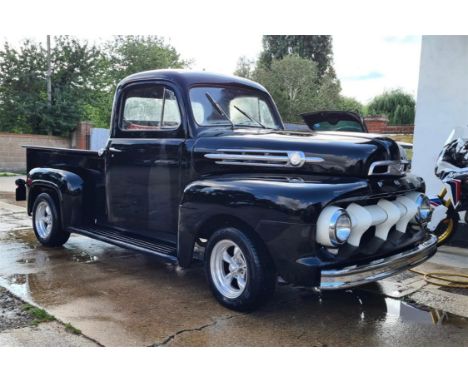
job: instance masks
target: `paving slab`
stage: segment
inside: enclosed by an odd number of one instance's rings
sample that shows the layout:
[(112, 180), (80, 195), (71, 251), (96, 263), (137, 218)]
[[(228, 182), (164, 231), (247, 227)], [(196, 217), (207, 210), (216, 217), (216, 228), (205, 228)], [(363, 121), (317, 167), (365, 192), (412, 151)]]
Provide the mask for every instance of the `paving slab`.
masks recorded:
[(26, 213), (26, 208), (22, 206), (11, 204), (0, 200), (0, 232), (11, 232), (16, 230), (27, 229), (31, 229), (31, 219)]
[(19, 178), (25, 178), (25, 176), (23, 175), (16, 175), (14, 176), (0, 176), (0, 192), (11, 192), (11, 193), (15, 192), (16, 185), (15, 184), (15, 180)]
[(48, 323), (44, 323), (37, 326), (30, 326), (18, 329), (12, 329), (0, 332), (0, 346), (6, 346), (11, 347), (15, 346), (30, 347), (95, 347), (99, 345), (83, 336), (73, 334), (66, 331), (63, 325), (57, 322), (50, 322)]

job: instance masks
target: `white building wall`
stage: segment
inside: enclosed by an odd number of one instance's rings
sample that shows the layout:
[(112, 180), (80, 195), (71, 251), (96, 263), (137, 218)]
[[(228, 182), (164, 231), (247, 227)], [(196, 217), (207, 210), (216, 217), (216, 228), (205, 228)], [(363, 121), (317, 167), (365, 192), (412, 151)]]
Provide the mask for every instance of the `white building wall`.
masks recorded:
[(413, 173), (423, 177), (427, 184), (427, 195), (432, 196), (440, 191), (442, 184), (439, 179), (434, 176), (434, 169), (436, 160), (448, 135), (454, 128), (468, 125), (468, 36), (424, 36), (422, 40), (421, 57), (416, 109), (413, 163)]

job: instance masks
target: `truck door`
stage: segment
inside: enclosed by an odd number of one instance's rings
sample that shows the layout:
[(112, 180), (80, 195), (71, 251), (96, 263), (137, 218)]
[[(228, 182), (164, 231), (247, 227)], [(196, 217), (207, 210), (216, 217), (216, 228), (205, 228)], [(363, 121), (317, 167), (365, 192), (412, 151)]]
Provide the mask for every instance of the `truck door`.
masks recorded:
[(181, 111), (174, 91), (166, 84), (155, 83), (131, 84), (122, 90), (116, 108), (114, 118), (118, 118), (113, 124), (113, 132), (108, 145), (106, 155), (106, 199), (107, 223), (111, 226), (135, 233), (161, 238), (161, 234), (175, 239), (177, 232), (178, 207), (181, 189), (180, 178), (180, 163), (185, 141)]

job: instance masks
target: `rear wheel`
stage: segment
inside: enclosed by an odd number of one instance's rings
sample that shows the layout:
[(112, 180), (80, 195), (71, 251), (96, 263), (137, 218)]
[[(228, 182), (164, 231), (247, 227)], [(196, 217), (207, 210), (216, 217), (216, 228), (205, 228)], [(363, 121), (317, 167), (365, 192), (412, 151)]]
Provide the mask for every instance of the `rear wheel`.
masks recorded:
[(60, 218), (56, 204), (52, 197), (47, 193), (41, 193), (36, 199), (33, 206), (33, 227), (36, 237), (41, 244), (50, 247), (55, 247), (63, 245), (68, 240), (70, 233), (63, 230), (62, 227)]
[(269, 257), (251, 238), (241, 231), (235, 228), (225, 228), (215, 232), (208, 241), (205, 253), (205, 267), (211, 290), (218, 301), (223, 305), (231, 309), (241, 311), (248, 311), (254, 309), (266, 301), (274, 292), (276, 281), (276, 273)]

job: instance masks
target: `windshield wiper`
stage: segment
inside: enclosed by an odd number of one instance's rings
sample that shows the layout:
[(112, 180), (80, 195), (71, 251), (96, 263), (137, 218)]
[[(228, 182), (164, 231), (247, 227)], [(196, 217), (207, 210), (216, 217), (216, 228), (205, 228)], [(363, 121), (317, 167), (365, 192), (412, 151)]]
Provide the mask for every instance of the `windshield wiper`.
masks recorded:
[(263, 128), (268, 129), (267, 127), (257, 120), (255, 119), (246, 112), (240, 109), (238, 106), (234, 105), (233, 107), (241, 113), (251, 121), (255, 122), (256, 123)]
[(227, 114), (222, 108), (213, 98), (207, 91), (205, 94), (208, 99), (213, 106), (219, 114), (225, 118), (231, 125), (232, 129), (234, 129), (234, 124)]

